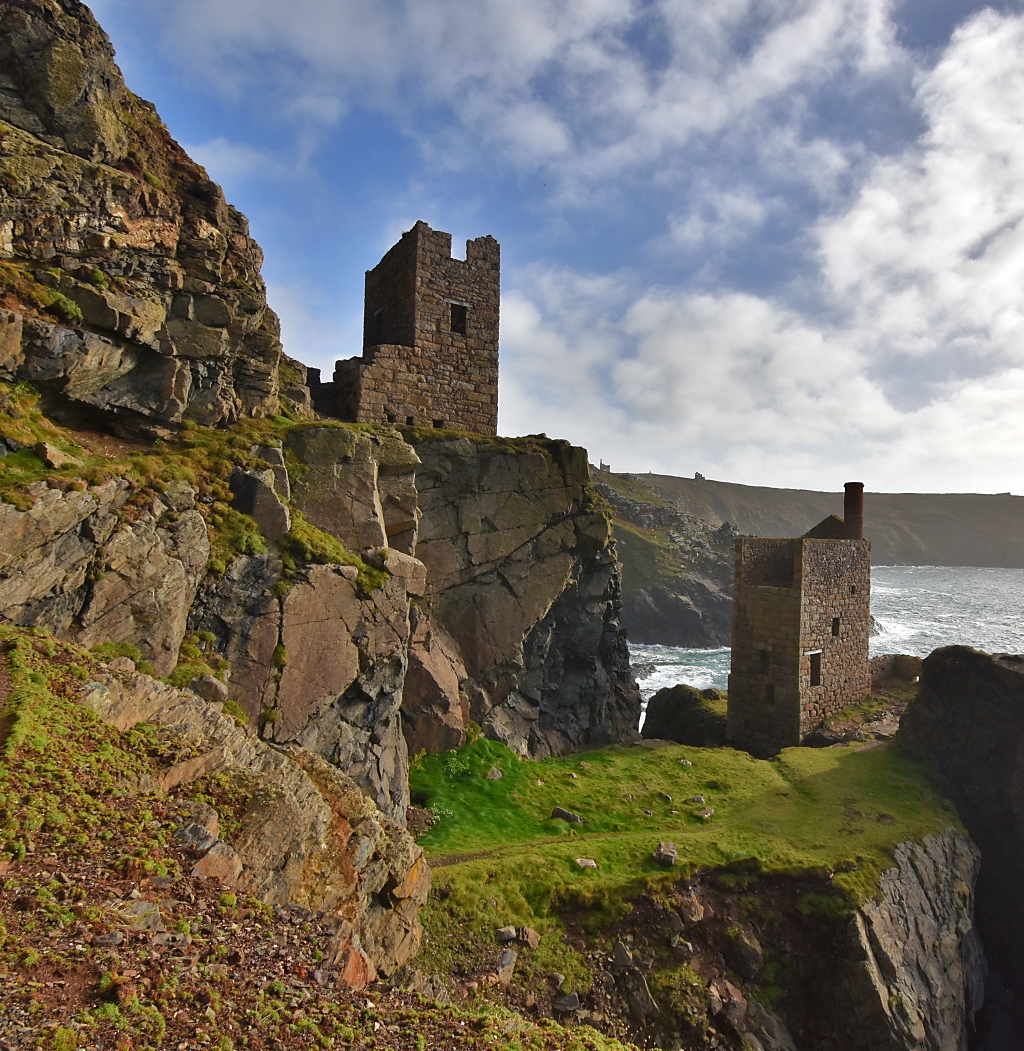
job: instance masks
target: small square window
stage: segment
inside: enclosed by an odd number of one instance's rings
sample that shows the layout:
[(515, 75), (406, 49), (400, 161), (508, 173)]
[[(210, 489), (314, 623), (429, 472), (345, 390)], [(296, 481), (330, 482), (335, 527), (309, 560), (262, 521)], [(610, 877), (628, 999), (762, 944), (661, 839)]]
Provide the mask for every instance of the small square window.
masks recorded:
[(852, 595), (856, 595), (857, 591), (857, 589), (855, 585), (850, 585), (849, 589), (849, 593)]
[(389, 423), (393, 424), (398, 422), (398, 418), (397, 414), (393, 413), (387, 413), (387, 419)]
[(759, 670), (760, 674), (768, 674), (770, 669), (770, 652), (763, 649), (759, 651)]
[(406, 426), (415, 426), (415, 417), (411, 415), (406, 416)]
[(822, 682), (821, 665), (822, 652), (816, 652), (809, 655), (810, 659), (810, 685), (813, 687), (820, 686)]
[(831, 633), (833, 637), (840, 637), (840, 627), (841, 617), (836, 617), (832, 619)]
[(771, 705), (775, 705), (775, 686), (772, 684), (766, 684), (764, 691), (764, 696), (766, 704)]
[(443, 419), (435, 419), (431, 422), (434, 429), (444, 429), (446, 421)]
[(467, 308), (465, 305), (452, 303), (451, 306), (451, 331), (456, 334), (466, 335), (467, 327)]

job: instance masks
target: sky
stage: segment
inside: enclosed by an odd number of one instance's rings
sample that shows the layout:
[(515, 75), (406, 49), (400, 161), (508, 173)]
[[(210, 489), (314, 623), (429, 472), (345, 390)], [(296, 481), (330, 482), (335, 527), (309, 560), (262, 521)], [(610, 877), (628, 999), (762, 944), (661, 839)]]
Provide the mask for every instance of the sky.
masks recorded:
[(835, 490), (853, 478), (878, 491), (1024, 492), (1024, 0), (986, 5), (960, 0), (376, 0), (93, 0), (92, 9), (111, 38), (129, 87), (155, 104), (171, 132), (247, 216), (266, 257), (263, 271), (287, 353), (330, 374), (335, 360), (360, 353), (363, 275), (418, 218), (452, 234), (457, 256), (468, 238), (491, 234), (502, 244), (499, 432), (568, 438), (617, 470), (693, 475), (751, 484)]

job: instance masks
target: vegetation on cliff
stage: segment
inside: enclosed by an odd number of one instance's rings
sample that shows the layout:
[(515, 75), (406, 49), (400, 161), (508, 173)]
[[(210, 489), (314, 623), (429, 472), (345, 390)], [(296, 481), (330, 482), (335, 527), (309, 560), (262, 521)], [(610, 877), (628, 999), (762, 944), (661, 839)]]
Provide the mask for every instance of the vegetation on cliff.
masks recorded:
[[(433, 861), (436, 881), (423, 920), (432, 937), (425, 946), (420, 966), (443, 971), (465, 969), (482, 946), (493, 944), (494, 930), (508, 924), (533, 926), (544, 935), (540, 948), (513, 979), (534, 993), (545, 972), (563, 973), (568, 987), (586, 993), (592, 977), (585, 959), (564, 941), (567, 914), (598, 947), (607, 945), (607, 928), (628, 913), (637, 895), (663, 893), (674, 883), (702, 870), (722, 870), (724, 879), (744, 887), (775, 875), (820, 879), (826, 886), (807, 899), (806, 907), (848, 917), (856, 907), (876, 894), (881, 873), (892, 865), (895, 846), (957, 824), (955, 812), (934, 788), (924, 767), (905, 758), (889, 745), (871, 748), (787, 749), (776, 760), (762, 761), (728, 748), (703, 749), (681, 746), (610, 748), (538, 763), (523, 762), (502, 745), (481, 739), (456, 752), (418, 758), (411, 779), (414, 802), (431, 807), (436, 823), (419, 841)], [(677, 845), (678, 863), (667, 870), (651, 856), (666, 839)], [(551, 817), (556, 806), (582, 817), (580, 824)], [(594, 860), (595, 867), (580, 867), (580, 857)], [(502, 778), (486, 777), (496, 767)]]
[(532, 1022), (494, 1006), (445, 1007), (385, 988), (358, 997), (337, 987), (320, 972), (331, 935), (322, 915), (303, 909), (276, 909), (188, 875), (193, 860), (172, 834), (191, 818), (199, 783), (184, 794), (166, 795), (155, 786), (159, 765), (171, 758), (172, 737), (144, 725), (120, 734), (73, 700), (83, 679), (103, 670), (96, 656), (37, 631), (4, 628), (0, 729), (0, 1039), (7, 1045), (67, 1051), (93, 1045), (152, 1047), (199, 1044), (213, 1048), (333, 1048), (352, 1045), (423, 1050), (457, 1040), (459, 1047), (601, 1051), (622, 1047), (590, 1030), (570, 1033), (551, 1021)]

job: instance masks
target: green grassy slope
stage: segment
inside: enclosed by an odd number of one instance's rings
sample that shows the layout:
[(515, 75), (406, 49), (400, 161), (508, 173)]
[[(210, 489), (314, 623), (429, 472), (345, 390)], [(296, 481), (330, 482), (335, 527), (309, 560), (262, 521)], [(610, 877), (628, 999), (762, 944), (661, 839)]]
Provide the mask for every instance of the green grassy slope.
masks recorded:
[[(880, 873), (891, 865), (894, 846), (957, 823), (951, 807), (933, 789), (924, 770), (888, 745), (874, 748), (789, 749), (774, 761), (759, 761), (733, 749), (659, 748), (609, 749), (537, 763), (522, 762), (503, 746), (482, 739), (456, 753), (421, 757), (413, 767), (413, 797), (433, 810), (440, 820), (420, 842), (434, 862), (435, 880), (445, 897), (433, 897), (427, 912), (428, 928), (464, 930), (466, 943), (492, 937), (494, 926), (529, 923), (541, 931), (560, 932), (564, 910), (583, 910), (583, 922), (593, 933), (627, 909), (627, 899), (700, 868), (730, 866), (742, 871), (830, 874), (839, 906), (850, 909), (874, 894)], [(545, 938), (533, 966), (558, 971), (585, 985), (586, 973), (559, 938)], [(671, 871), (660, 868), (650, 856), (662, 839), (674, 841), (680, 861)], [(555, 805), (583, 816), (582, 826), (549, 819)], [(696, 815), (706, 805), (687, 801), (699, 795), (715, 810), (710, 822)], [(594, 858), (597, 868), (580, 868), (576, 858)], [(499, 781), (485, 779), (493, 765), (504, 774)]]
[[(871, 540), (874, 564), (957, 565), (1024, 567), (1024, 497), (1001, 494), (946, 494), (874, 493), (869, 490), (865, 496), (865, 533)], [(716, 526), (728, 520), (743, 534), (761, 536), (798, 536), (829, 514), (842, 515), (843, 494), (790, 489), (776, 489), (658, 475), (639, 475), (641, 482), (656, 488), (680, 506)]]

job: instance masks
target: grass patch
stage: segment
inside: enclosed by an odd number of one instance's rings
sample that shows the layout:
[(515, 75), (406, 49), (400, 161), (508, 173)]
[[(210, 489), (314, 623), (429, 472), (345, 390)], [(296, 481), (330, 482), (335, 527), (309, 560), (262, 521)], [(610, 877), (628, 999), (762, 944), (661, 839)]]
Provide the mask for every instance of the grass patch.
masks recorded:
[(384, 586), (391, 575), (384, 570), (371, 566), (360, 557), (350, 552), (342, 542), (308, 522), (300, 511), (292, 509), (290, 532), (279, 540), (278, 545), (286, 578), (294, 579), (302, 566), (310, 564), (334, 564), (355, 566), (358, 572), (357, 583), (365, 596)]
[[(725, 877), (744, 883), (767, 873), (833, 873), (834, 902), (849, 911), (875, 894), (881, 872), (892, 865), (894, 845), (958, 824), (953, 808), (935, 790), (924, 767), (899, 754), (891, 744), (859, 752), (856, 746), (825, 749), (788, 748), (777, 760), (761, 761), (735, 750), (668, 746), (654, 750), (609, 748), (567, 758), (525, 763), (499, 743), (481, 739), (457, 752), (419, 756), (413, 763), (411, 783), (415, 803), (429, 806), (438, 821), (419, 841), (430, 857), (451, 856), (454, 863), (435, 868), (436, 893), (425, 911), (427, 927), (455, 925), (477, 937), (493, 937), (493, 928), (509, 923), (528, 923), (543, 931), (559, 931), (562, 911), (582, 912), (584, 926), (594, 933), (629, 909), (628, 900), (702, 868), (726, 867)], [(650, 856), (662, 839), (675, 841), (681, 862), (670, 871), (659, 868)], [(568, 975), (566, 960), (544, 959), (565, 949), (558, 937), (546, 938), (536, 962)], [(583, 816), (582, 826), (549, 818), (556, 805)], [(716, 811), (708, 823), (696, 815), (706, 804)], [(577, 857), (594, 858), (597, 868), (580, 869)], [(489, 781), (485, 777), (493, 765), (502, 771), (502, 779)], [(587, 981), (577, 965), (576, 982)], [(703, 795), (705, 803), (687, 801)]]

